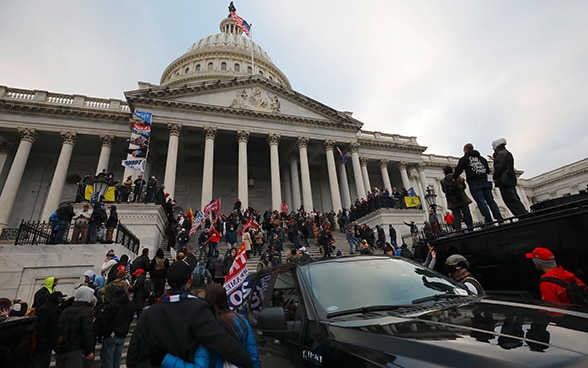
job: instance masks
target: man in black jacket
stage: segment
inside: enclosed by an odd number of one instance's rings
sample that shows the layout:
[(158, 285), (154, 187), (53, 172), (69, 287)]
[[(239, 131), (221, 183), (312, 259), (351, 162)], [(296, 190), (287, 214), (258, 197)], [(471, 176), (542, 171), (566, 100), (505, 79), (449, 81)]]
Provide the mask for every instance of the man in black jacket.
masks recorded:
[(199, 345), (203, 344), (222, 358), (236, 365), (248, 368), (253, 366), (248, 354), (215, 317), (207, 303), (191, 294), (189, 288), (192, 282), (192, 268), (188, 262), (181, 260), (173, 263), (169, 268), (167, 274), (167, 281), (171, 288), (167, 293), (160, 298), (160, 302), (153, 305), (142, 313), (134, 332), (128, 349), (126, 363), (128, 368), (145, 367), (159, 367), (165, 355), (169, 353), (189, 362), (193, 361), (193, 354)]
[[(56, 367), (81, 368), (83, 364), (83, 359), (90, 360), (94, 359), (95, 341), (92, 317), (92, 307), (95, 301), (94, 294), (94, 290), (86, 286), (81, 286), (74, 292), (74, 301), (72, 305), (64, 310), (61, 314), (58, 321), (58, 335), (55, 343), (67, 341), (67, 344), (60, 349), (56, 349)], [(68, 337), (59, 337), (59, 331), (63, 332)]]
[(503, 217), (501, 216), (499, 208), (492, 195), (492, 183), (488, 181), (489, 166), (486, 159), (476, 150), (470, 142), (463, 147), (464, 156), (459, 160), (454, 172), (453, 177), (455, 181), (465, 169), (467, 182), (470, 188), (470, 192), (476, 202), (481, 213), (485, 220), (485, 224), (493, 222), (492, 215), (496, 221), (502, 221)]
[(59, 220), (59, 225), (57, 230), (55, 236), (54, 240), (55, 244), (63, 244), (64, 240), (63, 238), (67, 231), (74, 215), (75, 215), (73, 207), (74, 203), (73, 201), (68, 201), (56, 210), (57, 216)]
[(37, 368), (48, 368), (50, 364), (53, 343), (56, 337), (57, 327), (57, 322), (61, 311), (60, 304), (64, 301), (64, 296), (60, 291), (55, 291), (47, 297), (46, 302), (36, 309), (35, 314), (37, 318), (35, 328), (36, 342), (32, 359), (32, 367)]
[(98, 315), (96, 322), (98, 329), (98, 335), (102, 340), (101, 356), (102, 367), (107, 368), (116, 367), (120, 367), (125, 338), (128, 334), (135, 311), (135, 307), (128, 297), (124, 289), (120, 288), (115, 291), (115, 297), (113, 302), (107, 304), (104, 308)]
[(499, 188), (503, 200), (513, 215), (518, 216), (529, 213), (528, 212), (522, 203), (516, 191), (517, 178), (514, 169), (514, 156), (505, 148), (506, 142), (505, 138), (501, 138), (492, 142), (492, 147), (494, 150), (493, 158), (494, 164), (494, 169), (493, 178), (495, 185)]

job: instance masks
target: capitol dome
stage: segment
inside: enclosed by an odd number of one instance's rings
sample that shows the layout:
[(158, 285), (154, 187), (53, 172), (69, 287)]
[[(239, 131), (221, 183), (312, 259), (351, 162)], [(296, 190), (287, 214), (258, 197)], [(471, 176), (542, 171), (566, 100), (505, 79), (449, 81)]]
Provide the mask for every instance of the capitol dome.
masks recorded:
[[(261, 47), (250, 40), (242, 36), (243, 31), (237, 27), (229, 16), (221, 21), (220, 26), (221, 33), (207, 36), (194, 43), (185, 54), (173, 61), (164, 71), (160, 81), (160, 85), (175, 86), (196, 82), (227, 79), (255, 74), (263, 76), (281, 85), (286, 88), (291, 89), (290, 83), (286, 77), (273, 63), (268, 55)], [(254, 63), (252, 63), (252, 47)]]

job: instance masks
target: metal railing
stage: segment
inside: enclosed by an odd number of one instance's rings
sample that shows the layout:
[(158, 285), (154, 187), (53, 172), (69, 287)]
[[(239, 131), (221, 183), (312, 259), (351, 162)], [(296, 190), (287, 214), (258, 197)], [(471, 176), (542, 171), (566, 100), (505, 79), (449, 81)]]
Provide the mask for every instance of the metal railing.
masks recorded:
[(116, 243), (120, 244), (137, 255), (140, 247), (140, 240), (123, 224), (119, 223), (118, 225), (116, 239)]
[[(52, 244), (52, 223), (44, 221), (22, 221), (18, 229), (3, 229), (1, 234), (2, 240), (14, 240), (14, 245), (20, 246), (27, 245), (37, 245)], [(136, 254), (138, 253), (140, 246), (140, 240), (124, 225), (119, 223), (117, 227), (116, 238), (116, 243), (120, 244)], [(70, 231), (74, 227), (69, 224), (63, 236), (63, 239), (69, 239)]]

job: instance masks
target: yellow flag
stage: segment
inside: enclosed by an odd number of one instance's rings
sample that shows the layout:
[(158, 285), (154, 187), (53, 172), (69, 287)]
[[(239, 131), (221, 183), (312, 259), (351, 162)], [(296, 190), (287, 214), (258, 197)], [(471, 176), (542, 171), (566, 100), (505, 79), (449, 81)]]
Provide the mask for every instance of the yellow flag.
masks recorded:
[(419, 198), (416, 196), (405, 196), (404, 199), (405, 199), (405, 203), (407, 208), (416, 207), (418, 207), (420, 204)]

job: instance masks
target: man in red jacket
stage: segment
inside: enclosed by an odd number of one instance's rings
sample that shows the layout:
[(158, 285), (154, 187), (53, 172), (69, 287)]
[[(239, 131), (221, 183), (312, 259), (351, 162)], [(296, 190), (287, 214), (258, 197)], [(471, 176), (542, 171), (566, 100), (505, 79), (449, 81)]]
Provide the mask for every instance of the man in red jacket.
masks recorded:
[[(557, 266), (554, 254), (548, 248), (536, 247), (532, 253), (527, 253), (526, 258), (532, 259), (536, 268), (544, 273), (541, 277), (541, 279), (548, 278), (552, 278), (561, 280), (568, 284), (575, 282), (578, 285), (586, 290), (586, 285), (572, 273), (564, 269), (560, 266)], [(543, 300), (567, 304), (572, 304), (569, 296), (564, 286), (545, 280), (540, 283), (540, 291)]]

